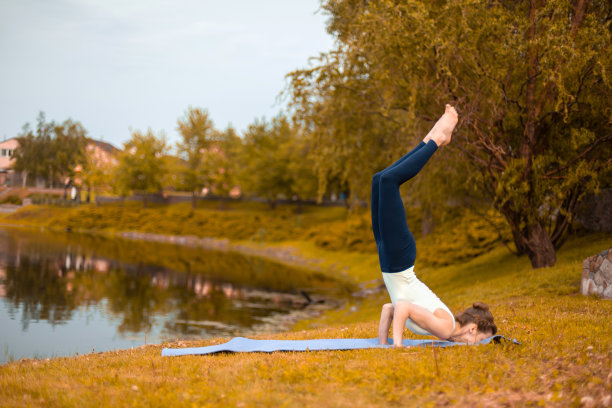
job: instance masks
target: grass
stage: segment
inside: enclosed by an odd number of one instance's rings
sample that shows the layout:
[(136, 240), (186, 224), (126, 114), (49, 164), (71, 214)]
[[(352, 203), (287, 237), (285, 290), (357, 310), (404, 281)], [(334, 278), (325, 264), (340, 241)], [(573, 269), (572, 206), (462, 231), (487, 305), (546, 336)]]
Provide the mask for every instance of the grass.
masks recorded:
[[(516, 258), (501, 246), (467, 261), (449, 266), (429, 266), (424, 262), (417, 263), (416, 273), (456, 312), (476, 301), (483, 301), (489, 304), (502, 334), (522, 341), (520, 346), (508, 344), (442, 349), (381, 349), (335, 352), (224, 354), (197, 357), (161, 358), (162, 347), (201, 346), (220, 343), (229, 339), (169, 343), (145, 346), (136, 349), (43, 360), (23, 360), (0, 366), (0, 400), (3, 406), (244, 406), (492, 406), (604, 406), (612, 394), (612, 302), (577, 294), (583, 259), (611, 246), (612, 235), (600, 234), (572, 238), (558, 253), (558, 262), (554, 267), (532, 270), (527, 258)], [(363, 298), (356, 298), (342, 309), (330, 311), (319, 318), (298, 323), (294, 331), (260, 338), (302, 339), (321, 338), (376, 337), (380, 305), (389, 300), (386, 292), (382, 291)], [(325, 269), (346, 274), (365, 286), (374, 287), (380, 283), (376, 255), (370, 252), (331, 251), (306, 239), (276, 241), (272, 246), (295, 248), (302, 256), (323, 259)]]

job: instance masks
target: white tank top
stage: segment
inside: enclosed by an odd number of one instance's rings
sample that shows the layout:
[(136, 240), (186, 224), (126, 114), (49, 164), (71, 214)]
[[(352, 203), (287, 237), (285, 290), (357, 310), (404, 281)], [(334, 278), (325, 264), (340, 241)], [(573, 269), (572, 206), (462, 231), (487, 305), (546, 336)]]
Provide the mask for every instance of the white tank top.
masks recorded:
[[(448, 307), (422, 282), (417, 278), (414, 272), (414, 266), (403, 271), (394, 273), (382, 273), (383, 279), (391, 299), (392, 304), (395, 306), (397, 301), (405, 301), (422, 307), (433, 313), (438, 309), (442, 309), (448, 312), (452, 318), (454, 331), (455, 325), (455, 320), (453, 315)], [(432, 335), (411, 320), (407, 318), (406, 323), (406, 327), (416, 334), (425, 335)]]

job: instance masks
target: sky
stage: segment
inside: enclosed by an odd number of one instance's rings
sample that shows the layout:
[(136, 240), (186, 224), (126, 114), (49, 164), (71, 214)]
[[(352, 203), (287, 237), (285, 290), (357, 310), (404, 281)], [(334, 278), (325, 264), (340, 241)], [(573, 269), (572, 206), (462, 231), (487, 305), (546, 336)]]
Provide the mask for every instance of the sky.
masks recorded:
[(62, 122), (68, 118), (81, 122), (91, 137), (111, 143), (120, 148), (130, 137), (132, 131), (152, 129), (158, 136), (162, 131), (171, 145), (181, 138), (176, 131), (177, 121), (191, 107), (206, 108), (217, 129), (224, 129), (230, 124), (241, 133), (256, 119), (275, 117), (287, 104), (277, 97), (286, 85), (285, 75), (291, 70), (309, 67), (309, 59), (331, 49), (335, 42), (325, 29), (326, 17), (317, 0), (0, 0), (0, 140), (17, 136), (26, 122), (34, 126), (39, 112), (44, 111), (47, 121)]

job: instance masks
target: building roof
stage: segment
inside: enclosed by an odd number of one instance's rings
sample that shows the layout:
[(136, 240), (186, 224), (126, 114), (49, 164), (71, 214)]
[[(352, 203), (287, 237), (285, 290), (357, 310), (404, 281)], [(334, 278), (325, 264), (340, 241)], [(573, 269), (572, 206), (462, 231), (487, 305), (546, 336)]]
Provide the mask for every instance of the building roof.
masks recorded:
[(120, 152), (120, 149), (117, 148), (111, 144), (107, 142), (102, 141), (88, 138), (87, 141), (94, 144), (106, 152), (114, 155)]

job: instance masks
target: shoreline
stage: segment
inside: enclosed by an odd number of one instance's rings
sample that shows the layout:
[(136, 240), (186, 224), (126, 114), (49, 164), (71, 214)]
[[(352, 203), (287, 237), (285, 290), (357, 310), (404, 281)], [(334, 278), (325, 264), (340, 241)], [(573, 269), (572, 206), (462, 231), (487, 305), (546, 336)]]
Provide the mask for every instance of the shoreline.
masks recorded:
[(181, 235), (163, 234), (134, 231), (110, 231), (79, 229), (64, 229), (32, 224), (16, 224), (0, 222), (0, 227), (15, 228), (36, 229), (66, 233), (86, 234), (111, 238), (116, 237), (123, 239), (146, 242), (153, 242), (225, 252), (236, 252), (244, 255), (258, 257), (298, 269), (306, 269), (312, 272), (332, 273), (336, 275), (341, 275), (344, 283), (359, 288), (354, 292), (350, 292), (355, 296), (362, 296), (372, 291), (372, 285), (382, 282), (382, 278), (374, 281), (358, 282), (343, 270), (336, 271), (338, 265), (334, 264), (328, 267), (322, 266), (326, 260), (306, 257), (300, 254), (296, 248), (290, 246), (282, 247), (282, 241), (277, 243), (261, 242), (234, 242), (226, 238), (200, 237), (193, 235)]
[(138, 241), (162, 243), (227, 252), (237, 252), (246, 255), (259, 257), (285, 264), (293, 267), (309, 269), (313, 271), (323, 271), (320, 265), (323, 261), (319, 259), (312, 259), (297, 255), (295, 248), (281, 248), (261, 243), (254, 243), (250, 245), (232, 242), (226, 238), (200, 237), (193, 235), (175, 235), (150, 233), (135, 231), (128, 231), (110, 232), (97, 230), (75, 229), (77, 230), (53, 228), (40, 225), (26, 224), (15, 224), (0, 222), (0, 227), (15, 228), (36, 229), (59, 232), (95, 235), (99, 236), (114, 237)]

